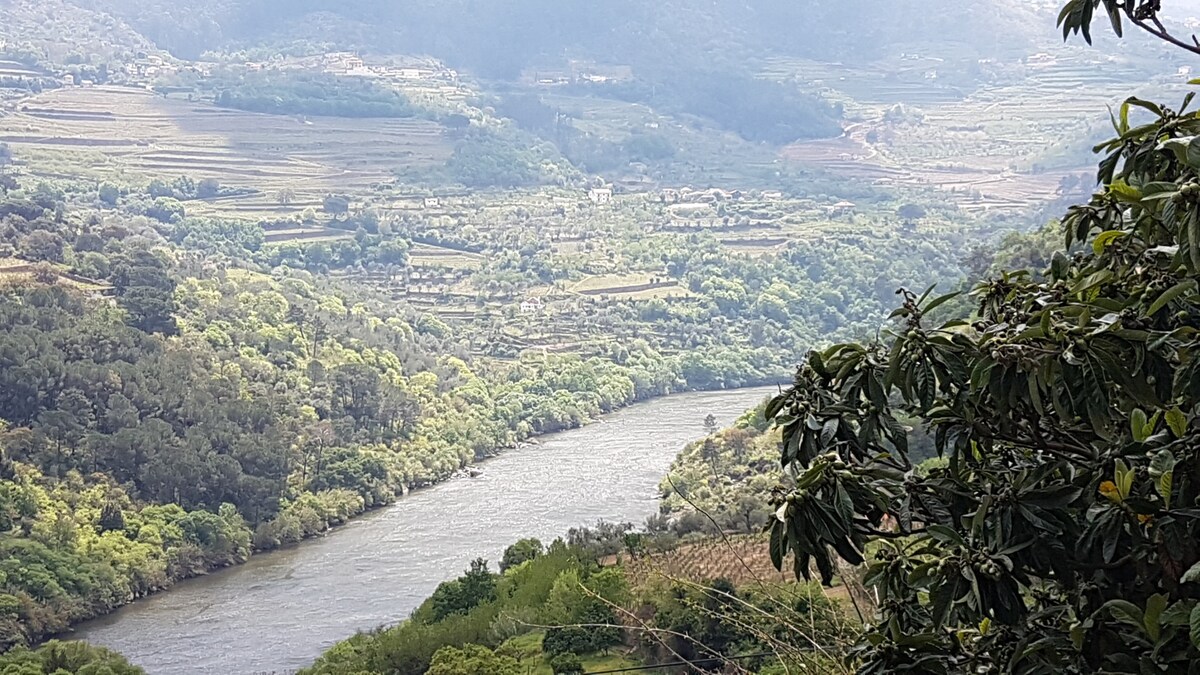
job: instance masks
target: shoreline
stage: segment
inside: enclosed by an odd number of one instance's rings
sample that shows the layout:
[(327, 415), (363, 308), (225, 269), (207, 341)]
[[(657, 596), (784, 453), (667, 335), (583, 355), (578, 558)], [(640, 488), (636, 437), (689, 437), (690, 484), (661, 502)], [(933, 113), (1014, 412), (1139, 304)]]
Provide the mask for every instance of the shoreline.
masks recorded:
[(421, 485), (407, 488), (392, 501), (367, 508), (339, 523), (331, 525), (324, 530), (305, 537), (299, 541), (266, 549), (253, 549), (246, 559), (238, 563), (210, 569), (204, 572), (175, 580), (171, 585), (135, 598), (94, 616), (73, 623), (65, 630), (44, 636), (29, 646), (35, 647), (53, 639), (74, 640), (76, 627), (94, 621), (99, 621), (143, 600), (168, 593), (178, 585), (207, 577), (240, 567), (253, 559), (302, 547), (307, 542), (324, 537), (331, 533), (365, 517), (400, 505), (408, 495), (436, 487), (459, 477), (457, 473), (470, 467), (481, 466), (490, 460), (514, 450), (521, 450), (540, 445), (539, 439), (585, 427), (601, 421), (606, 417), (636, 405), (680, 395), (736, 391), (777, 386), (784, 387), (788, 384), (780, 379), (731, 388), (688, 389), (632, 401), (584, 422), (579, 425), (532, 435), (512, 446), (500, 449), (469, 464), (465, 464), (449, 475)]

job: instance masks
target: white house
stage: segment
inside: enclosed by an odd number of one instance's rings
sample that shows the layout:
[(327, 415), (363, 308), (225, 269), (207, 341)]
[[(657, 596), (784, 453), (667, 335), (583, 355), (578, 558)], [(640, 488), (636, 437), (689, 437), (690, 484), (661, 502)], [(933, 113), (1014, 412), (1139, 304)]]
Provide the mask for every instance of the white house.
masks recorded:
[(612, 201), (612, 188), (592, 188), (588, 190), (588, 198), (595, 204), (606, 204)]
[(542, 302), (536, 298), (529, 298), (522, 302), (519, 307), (520, 313), (524, 315), (536, 313), (542, 309)]

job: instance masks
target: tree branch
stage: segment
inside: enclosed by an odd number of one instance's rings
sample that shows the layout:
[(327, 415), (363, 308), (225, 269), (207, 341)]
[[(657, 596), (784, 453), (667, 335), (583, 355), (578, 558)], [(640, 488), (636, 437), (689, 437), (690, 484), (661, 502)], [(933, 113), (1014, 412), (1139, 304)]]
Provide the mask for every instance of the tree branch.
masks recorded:
[(1136, 26), (1162, 40), (1200, 56), (1200, 42), (1193, 34), (1191, 43), (1174, 36), (1167, 30), (1155, 13), (1150, 13), (1147, 18), (1153, 25), (1148, 24), (1146, 18), (1140, 18), (1136, 16), (1132, 3), (1126, 2), (1121, 7), (1127, 18)]

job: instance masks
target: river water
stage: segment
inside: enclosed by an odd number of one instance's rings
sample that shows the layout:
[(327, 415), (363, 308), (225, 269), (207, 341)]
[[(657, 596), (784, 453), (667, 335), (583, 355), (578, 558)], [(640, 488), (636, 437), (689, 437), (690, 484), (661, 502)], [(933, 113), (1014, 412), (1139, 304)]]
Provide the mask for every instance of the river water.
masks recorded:
[(595, 524), (599, 519), (639, 524), (657, 510), (657, 485), (682, 446), (704, 435), (703, 419), (710, 413), (724, 426), (773, 391), (774, 387), (674, 395), (631, 406), (582, 428), (541, 437), (535, 446), (512, 450), (485, 463), (482, 477), (456, 479), (409, 495), (392, 506), (369, 513), (326, 535), (284, 550), (254, 556), (244, 565), (180, 583), (169, 591), (136, 602), (109, 615), (77, 627), (75, 637), (118, 650), (152, 675), (291, 672), (308, 664), (327, 647), (355, 632), (401, 621), (443, 581), (458, 576), (476, 556), (498, 561), (504, 548), (521, 537), (535, 536), (547, 542), (574, 526)]

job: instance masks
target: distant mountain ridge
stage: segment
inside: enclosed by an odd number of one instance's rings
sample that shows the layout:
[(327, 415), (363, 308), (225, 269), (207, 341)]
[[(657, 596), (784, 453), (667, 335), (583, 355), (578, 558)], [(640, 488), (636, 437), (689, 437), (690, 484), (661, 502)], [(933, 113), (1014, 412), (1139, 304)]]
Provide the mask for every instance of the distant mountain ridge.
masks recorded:
[(166, 49), (185, 57), (196, 57), (206, 50), (271, 43), (286, 43), (305, 35), (309, 18), (330, 29), (337, 20), (342, 31), (321, 30), (321, 38), (342, 47), (381, 52), (428, 53), (488, 77), (507, 78), (540, 59), (567, 56), (601, 59), (653, 69), (706, 61), (708, 66), (778, 54), (833, 60), (879, 59), (907, 42), (937, 42), (930, 47), (979, 57), (1029, 49), (1037, 37), (1032, 31), (1046, 28), (1047, 3), (961, 2), (957, 0), (919, 0), (818, 2), (811, 0), (714, 0), (704, 3), (669, 0), (652, 3), (623, 0), (588, 3), (553, 0), (433, 0), (343, 2), (336, 0), (216, 0), (199, 4), (174, 0), (74, 0), (77, 5), (110, 13), (125, 20)]

